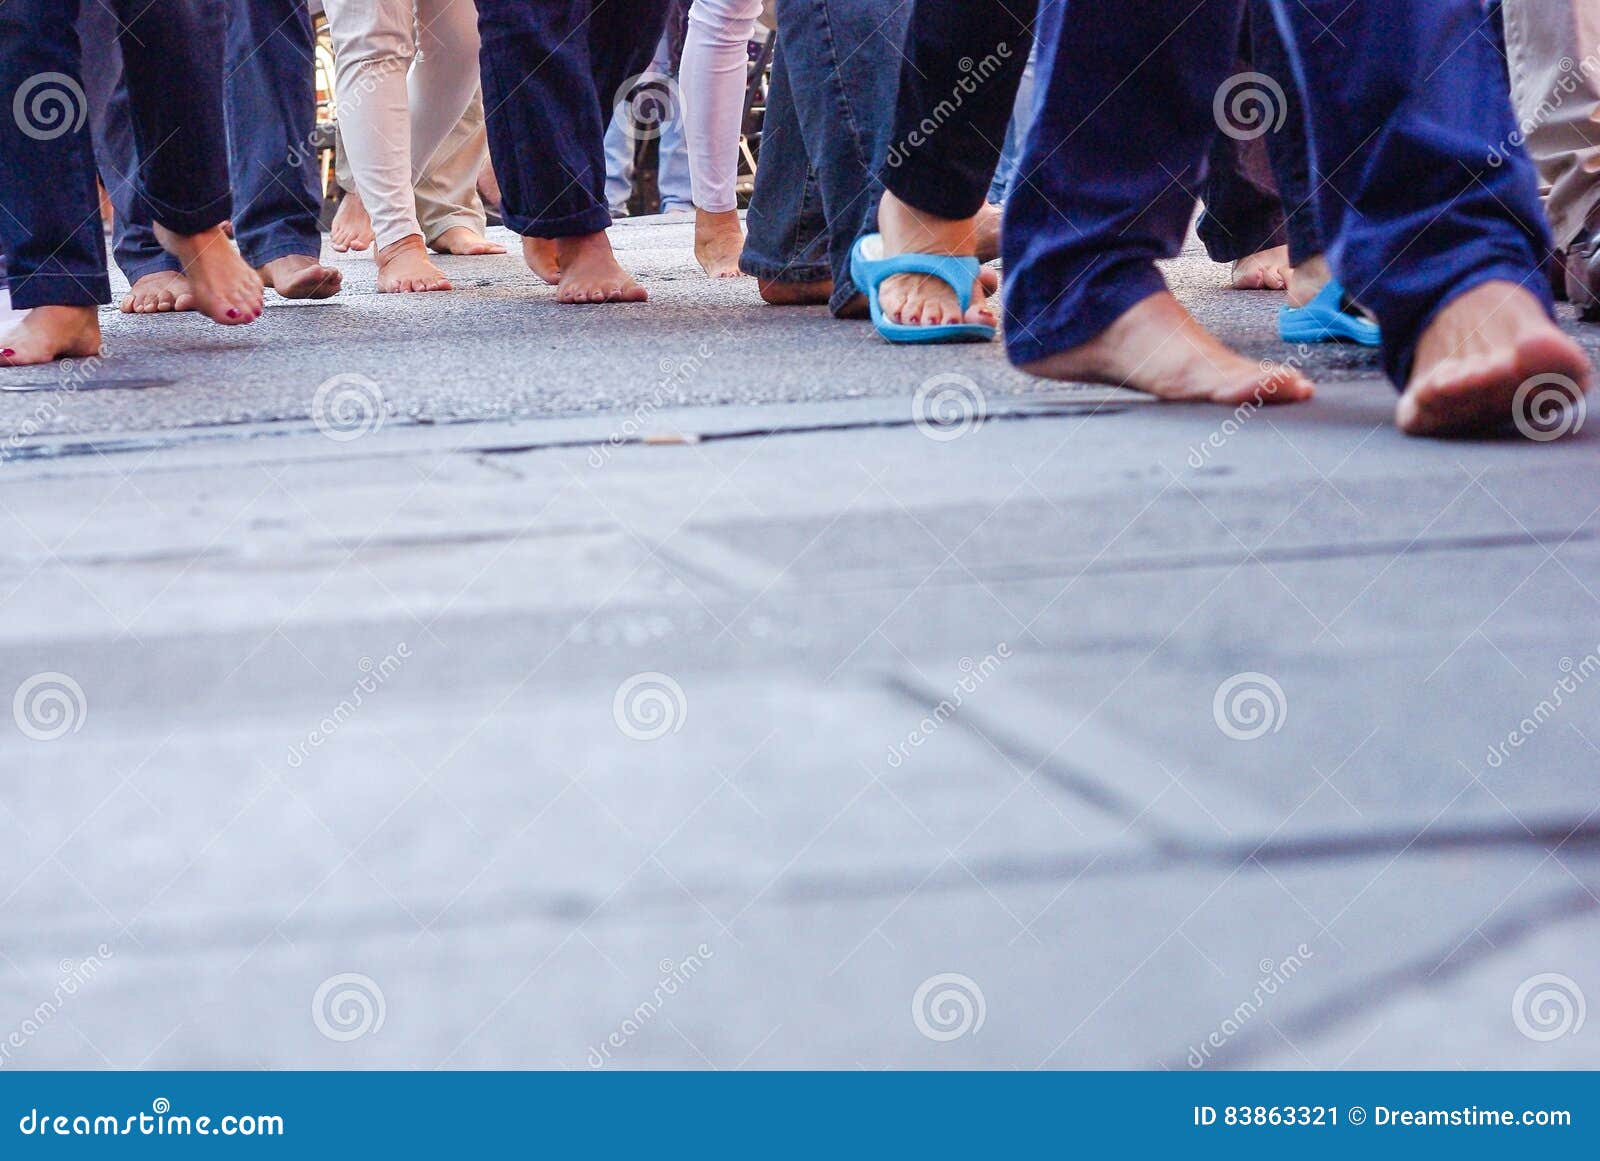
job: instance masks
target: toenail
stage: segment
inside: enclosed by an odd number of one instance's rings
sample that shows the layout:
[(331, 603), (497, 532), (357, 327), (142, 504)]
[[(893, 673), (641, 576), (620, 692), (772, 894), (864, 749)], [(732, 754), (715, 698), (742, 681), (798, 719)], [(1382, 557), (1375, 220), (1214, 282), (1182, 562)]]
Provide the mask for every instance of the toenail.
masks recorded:
[(240, 313), (237, 309), (229, 308), (226, 313), (228, 318), (238, 318)]
[(0, 349), (0, 357), (4, 357), (9, 358), (15, 355), (14, 349), (8, 348)]

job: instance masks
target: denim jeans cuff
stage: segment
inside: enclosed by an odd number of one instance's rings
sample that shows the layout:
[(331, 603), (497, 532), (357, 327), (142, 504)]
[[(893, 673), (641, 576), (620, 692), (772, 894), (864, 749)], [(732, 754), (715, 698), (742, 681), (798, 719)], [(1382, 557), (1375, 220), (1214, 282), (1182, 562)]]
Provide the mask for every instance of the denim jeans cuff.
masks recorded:
[(140, 203), (148, 218), (178, 235), (193, 235), (218, 226), (230, 217), (233, 209), (231, 191), (224, 190), (221, 194), (206, 201), (183, 205), (171, 205), (144, 194), (139, 195)]
[(1077, 348), (1097, 337), (1137, 303), (1166, 289), (1165, 280), (1153, 266), (1142, 271), (1124, 274), (1114, 282), (1073, 295), (1072, 302), (1062, 298), (1047, 298), (1045, 306), (1031, 317), (1015, 311), (1014, 300), (1007, 302), (1004, 332), (1007, 356), (1014, 365), (1022, 366)]
[(919, 211), (949, 220), (964, 220), (977, 214), (987, 199), (992, 173), (980, 184), (974, 185), (970, 170), (940, 163), (919, 152), (905, 156), (898, 164), (885, 164), (879, 174), (883, 185), (901, 201)]
[(181, 271), (181, 265), (175, 257), (164, 252), (137, 260), (118, 261), (118, 267), (130, 285), (151, 274)]
[(111, 302), (109, 277), (104, 273), (81, 275), (57, 271), (42, 271), (20, 278), (14, 270), (10, 274), (11, 305), (14, 310), (25, 310), (46, 306), (97, 306)]
[(832, 268), (827, 263), (786, 263), (752, 253), (748, 245), (740, 257), (739, 268), (744, 274), (773, 282), (786, 283), (815, 282), (832, 278)]
[(608, 229), (612, 221), (610, 212), (604, 205), (597, 205), (589, 209), (557, 218), (533, 218), (514, 213), (503, 207), (502, 216), (505, 225), (515, 233), (525, 237), (556, 238), (580, 236), (598, 233)]
[(284, 257), (301, 256), (319, 259), (322, 251), (322, 240), (320, 232), (308, 235), (295, 234), (291, 237), (287, 232), (278, 231), (269, 239), (263, 242), (248, 240), (240, 244), (240, 252), (245, 261), (254, 267), (259, 268)]
[(1410, 378), (1418, 342), (1441, 312), (1466, 293), (1489, 282), (1502, 281), (1519, 285), (1539, 299), (1547, 314), (1555, 318), (1547, 275), (1539, 265), (1515, 260), (1501, 255), (1465, 273), (1453, 274), (1440, 281), (1440, 295), (1429, 303), (1413, 305), (1404, 318), (1394, 319), (1390, 311), (1380, 318), (1382, 341), (1382, 361), (1386, 372), (1397, 390), (1403, 391)]

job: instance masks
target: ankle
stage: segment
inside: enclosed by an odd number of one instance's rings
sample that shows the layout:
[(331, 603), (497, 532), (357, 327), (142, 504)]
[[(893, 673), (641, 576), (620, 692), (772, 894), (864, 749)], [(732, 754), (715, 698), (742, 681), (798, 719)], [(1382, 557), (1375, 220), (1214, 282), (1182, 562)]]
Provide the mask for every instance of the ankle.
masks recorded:
[(421, 234), (410, 234), (378, 250), (375, 258), (380, 266), (388, 263), (409, 253), (426, 257), (426, 249)]

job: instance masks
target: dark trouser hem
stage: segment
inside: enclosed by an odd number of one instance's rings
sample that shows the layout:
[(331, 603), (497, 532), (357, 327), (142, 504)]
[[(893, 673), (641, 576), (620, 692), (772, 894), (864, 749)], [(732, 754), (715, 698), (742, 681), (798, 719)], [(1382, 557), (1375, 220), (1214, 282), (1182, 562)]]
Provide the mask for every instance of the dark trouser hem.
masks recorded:
[(9, 280), (12, 309), (25, 310), (46, 306), (96, 306), (108, 304), (112, 301), (109, 279), (105, 274), (87, 275), (43, 271), (22, 276), (12, 269)]
[(149, 219), (175, 234), (186, 236), (198, 234), (216, 227), (228, 220), (232, 212), (232, 196), (230, 191), (225, 190), (221, 193), (203, 201), (197, 200), (183, 207), (159, 202), (145, 195), (140, 195)]
[(1519, 285), (1539, 299), (1549, 317), (1555, 317), (1547, 278), (1542, 270), (1531, 270), (1523, 264), (1513, 261), (1497, 261), (1454, 277), (1432, 301), (1417, 302), (1414, 313), (1399, 319), (1382, 318), (1382, 359), (1385, 371), (1398, 391), (1403, 391), (1411, 376), (1418, 343), (1435, 320), (1450, 304), (1470, 291), (1487, 283), (1501, 281)]
[(1167, 289), (1164, 279), (1153, 266), (1131, 266), (1106, 272), (1103, 280), (1088, 288), (1081, 288), (1071, 311), (1058, 309), (1055, 300), (1018, 302), (1010, 293), (1006, 294), (1004, 335), (1007, 357), (1014, 365), (1023, 366), (1078, 348), (1104, 333), (1115, 321), (1140, 302)]
[(767, 281), (782, 283), (798, 283), (817, 282), (832, 279), (832, 268), (824, 263), (800, 264), (788, 264), (745, 253), (740, 256), (739, 267), (744, 274)]
[(979, 184), (969, 167), (949, 163), (932, 155), (932, 149), (924, 149), (897, 162), (893, 152), (879, 174), (884, 186), (900, 200), (918, 211), (949, 220), (964, 220), (974, 217), (986, 203), (993, 174), (992, 170)]
[(175, 257), (163, 251), (159, 257), (152, 257), (138, 261), (125, 261), (119, 257), (117, 265), (130, 285), (149, 275), (168, 272), (177, 272), (181, 270), (181, 265)]
[(321, 251), (321, 236), (319, 234), (312, 238), (284, 238), (258, 248), (253, 247), (248, 250), (241, 245), (241, 257), (254, 268), (259, 268), (279, 259), (294, 256), (311, 258), (320, 261)]
[(525, 216), (502, 209), (503, 224), (513, 232), (524, 237), (549, 238), (580, 237), (606, 231), (613, 222), (609, 210), (603, 207), (597, 207), (559, 218), (538, 218)]

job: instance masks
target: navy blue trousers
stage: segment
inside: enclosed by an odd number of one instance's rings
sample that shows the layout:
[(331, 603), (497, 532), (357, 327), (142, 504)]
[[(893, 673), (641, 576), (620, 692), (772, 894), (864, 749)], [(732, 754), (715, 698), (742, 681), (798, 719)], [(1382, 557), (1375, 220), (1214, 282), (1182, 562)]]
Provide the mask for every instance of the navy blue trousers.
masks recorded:
[[(49, 305), (94, 305), (111, 301), (78, 34), (79, 0), (6, 0), (0, 7), (0, 156), (0, 238), (8, 258), (12, 303), (20, 309)], [(223, 11), (219, 0), (84, 0), (108, 4), (118, 17), (139, 165), (137, 200), (144, 215), (177, 233), (192, 234), (217, 225), (231, 215), (222, 103)]]
[[(307, 0), (226, 0), (224, 101), (232, 191), (234, 235), (244, 259), (256, 268), (288, 255), (318, 256), (321, 246), (319, 219), (321, 200), (313, 139), (316, 117), (314, 42)], [(79, 21), (92, 134), (100, 172), (115, 211), (113, 257), (130, 282), (152, 273), (178, 269), (178, 261), (160, 246), (137, 195), (138, 158), (133, 116), (124, 76), (115, 15), (99, 3), (87, 3)]]
[[(1316, 208), (1331, 265), (1352, 296), (1374, 312), (1383, 328), (1384, 369), (1398, 386), (1408, 379), (1416, 342), (1438, 311), (1454, 297), (1491, 279), (1517, 282), (1549, 304), (1542, 263), (1550, 245), (1532, 167), (1519, 151), (1494, 167), (1487, 158), (1515, 129), (1504, 76), (1479, 0), (1274, 0), (1273, 8), (1307, 110)], [(1216, 124), (1213, 105), (1229, 74), (1239, 40), (1242, 0), (1118, 0), (1116, 4), (1044, 0), (1040, 15), (1039, 110), (1008, 207), (1004, 231), (1007, 353), (1016, 364), (1029, 363), (1088, 342), (1139, 301), (1164, 288), (1154, 261), (1177, 253), (1186, 232)]]
[(482, 79), (490, 152), (502, 195), (502, 215), (507, 227), (524, 236), (567, 238), (606, 230), (611, 220), (605, 196), (604, 134), (616, 103), (628, 94), (625, 82), (647, 70), (665, 26), (669, 0), (478, 0)]

